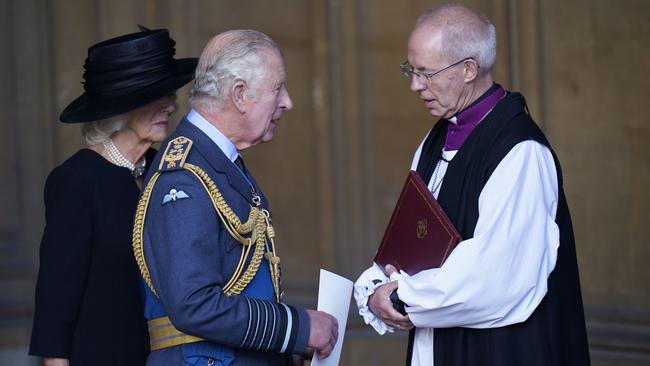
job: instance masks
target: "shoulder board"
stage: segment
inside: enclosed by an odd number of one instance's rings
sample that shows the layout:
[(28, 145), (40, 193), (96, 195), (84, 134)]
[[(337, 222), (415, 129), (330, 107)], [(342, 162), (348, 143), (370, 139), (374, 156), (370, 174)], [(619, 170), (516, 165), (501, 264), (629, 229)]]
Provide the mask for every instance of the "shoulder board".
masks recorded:
[(158, 171), (167, 171), (181, 169), (185, 163), (187, 157), (191, 148), (193, 141), (188, 138), (183, 136), (179, 136), (170, 141), (169, 142), (161, 159)]

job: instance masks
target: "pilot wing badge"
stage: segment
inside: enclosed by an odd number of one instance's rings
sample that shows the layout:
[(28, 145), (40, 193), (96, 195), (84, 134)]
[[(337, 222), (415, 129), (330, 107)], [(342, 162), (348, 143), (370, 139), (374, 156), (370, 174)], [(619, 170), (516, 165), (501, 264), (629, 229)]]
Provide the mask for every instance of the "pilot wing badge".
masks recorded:
[(162, 205), (171, 202), (183, 199), (190, 198), (188, 194), (181, 190), (177, 190), (173, 188), (168, 192), (170, 193), (165, 194), (162, 201)]

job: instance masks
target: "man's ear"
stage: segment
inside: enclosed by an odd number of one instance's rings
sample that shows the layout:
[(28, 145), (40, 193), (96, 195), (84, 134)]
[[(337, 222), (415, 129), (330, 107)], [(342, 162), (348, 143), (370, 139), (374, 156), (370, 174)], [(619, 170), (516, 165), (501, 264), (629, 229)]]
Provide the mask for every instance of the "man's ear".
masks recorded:
[(476, 79), (478, 77), (479, 71), (479, 66), (477, 62), (473, 59), (469, 59), (463, 62), (464, 72), (464, 81), (465, 83), (469, 83)]
[(247, 86), (244, 81), (238, 80), (232, 86), (230, 90), (230, 96), (233, 103), (240, 113), (245, 113), (247, 104), (246, 99), (246, 94), (245, 94)]

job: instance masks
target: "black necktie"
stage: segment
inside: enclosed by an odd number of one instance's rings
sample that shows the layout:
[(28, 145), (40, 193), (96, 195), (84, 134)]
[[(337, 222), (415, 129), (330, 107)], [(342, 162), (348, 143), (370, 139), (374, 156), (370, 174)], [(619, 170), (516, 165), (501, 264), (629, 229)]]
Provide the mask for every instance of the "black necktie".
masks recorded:
[(235, 161), (236, 166), (237, 165), (244, 175), (248, 177), (247, 169), (246, 168), (243, 161), (242, 157), (239, 154)]
[(234, 162), (239, 168), (240, 170), (243, 174), (251, 189), (253, 197), (252, 199), (254, 204), (255, 203), (257, 206), (261, 206), (261, 200), (259, 196), (256, 191), (255, 187), (252, 182), (249, 174), (248, 173), (243, 160), (239, 155)]

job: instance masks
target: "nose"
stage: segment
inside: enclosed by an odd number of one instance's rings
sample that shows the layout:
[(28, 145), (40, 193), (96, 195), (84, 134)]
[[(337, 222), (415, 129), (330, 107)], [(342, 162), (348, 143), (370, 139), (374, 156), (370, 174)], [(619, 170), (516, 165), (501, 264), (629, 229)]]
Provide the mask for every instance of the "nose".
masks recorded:
[(176, 110), (177, 106), (176, 101), (177, 97), (175, 93), (172, 93), (162, 98), (163, 107), (163, 111), (169, 114), (173, 113)]
[(291, 110), (293, 107), (293, 102), (286, 87), (283, 84), (281, 92), (282, 93), (280, 101), (280, 108), (284, 109), (285, 110)]
[(410, 89), (414, 92), (419, 92), (425, 89), (426, 89), (426, 84), (422, 82), (418, 76), (417, 75), (413, 75), (411, 76)]

